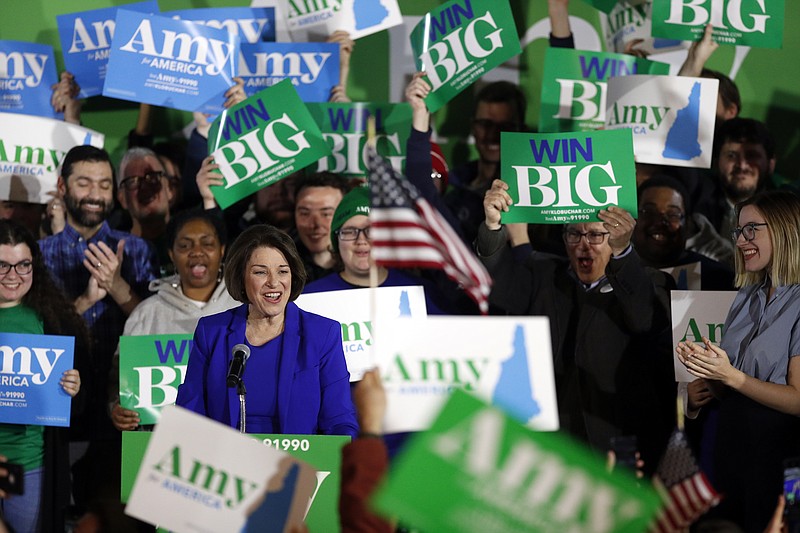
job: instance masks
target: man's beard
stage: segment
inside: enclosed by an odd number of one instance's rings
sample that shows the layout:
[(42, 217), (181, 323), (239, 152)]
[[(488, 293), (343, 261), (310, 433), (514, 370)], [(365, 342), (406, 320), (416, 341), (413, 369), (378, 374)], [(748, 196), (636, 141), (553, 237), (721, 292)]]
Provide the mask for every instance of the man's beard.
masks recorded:
[[(101, 200), (94, 200), (84, 199), (77, 202), (71, 195), (67, 194), (65, 198), (66, 209), (71, 218), (79, 225), (83, 227), (93, 227), (98, 225), (107, 219), (111, 212), (113, 206)], [(84, 211), (81, 207), (88, 204), (95, 204), (101, 207), (101, 211), (88, 213)]]
[(754, 186), (746, 185), (733, 181), (723, 185), (726, 194), (733, 203), (738, 203), (748, 199), (758, 192), (762, 182), (760, 181)]

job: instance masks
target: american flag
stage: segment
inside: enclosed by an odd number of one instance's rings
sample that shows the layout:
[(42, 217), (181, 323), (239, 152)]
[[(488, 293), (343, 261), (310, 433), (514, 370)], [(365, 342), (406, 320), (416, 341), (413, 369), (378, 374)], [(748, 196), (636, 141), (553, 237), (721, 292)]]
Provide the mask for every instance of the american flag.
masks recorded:
[(671, 436), (665, 453), (660, 462), (654, 477), (654, 483), (664, 503), (651, 530), (660, 533), (682, 531), (703, 514), (718, 503), (721, 499), (706, 477), (700, 470), (688, 444), (685, 434), (681, 429), (676, 429)]
[(441, 269), (453, 280), (460, 284), (478, 305), (482, 313), (486, 314), (488, 310), (488, 297), (491, 285), (491, 277), (475, 255), (465, 245), (441, 214), (422, 197), (413, 185), (400, 175), (382, 158), (378, 155), (374, 147), (368, 146), (369, 181), (371, 193), (371, 208), (370, 215), (372, 256), (378, 264), (395, 267), (416, 267)]

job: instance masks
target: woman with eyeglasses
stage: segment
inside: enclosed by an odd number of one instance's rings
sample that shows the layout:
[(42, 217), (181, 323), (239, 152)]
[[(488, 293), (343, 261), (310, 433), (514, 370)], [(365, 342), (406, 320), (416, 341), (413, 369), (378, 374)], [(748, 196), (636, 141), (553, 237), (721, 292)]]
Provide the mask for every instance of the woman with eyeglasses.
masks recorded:
[[(367, 187), (361, 186), (347, 193), (340, 202), (334, 214), (331, 226), (331, 244), (337, 271), (307, 285), (303, 293), (311, 293), (370, 287), (370, 268), (373, 263), (369, 234), (370, 224), (369, 220), (370, 204), (369, 191)], [(377, 266), (377, 287), (424, 286), (428, 314), (445, 314), (441, 296), (435, 286), (428, 281), (401, 270)]]
[[(89, 360), (89, 344), (88, 333), (84, 322), (54, 283), (43, 263), (41, 252), (33, 235), (24, 227), (12, 221), (0, 219), (0, 332), (35, 335), (66, 335), (75, 337), (73, 368), (58, 377), (62, 390), (71, 397), (71, 415), (74, 419), (83, 406), (86, 393), (81, 394), (81, 379)], [(0, 500), (0, 516), (19, 533), (43, 531), (64, 531), (63, 510), (69, 503), (69, 463), (66, 439), (62, 435), (65, 429), (46, 426), (0, 423), (0, 450), (8, 462), (21, 464), (24, 469), (24, 494)]]
[(728, 313), (720, 346), (715, 346), (705, 337), (702, 344), (685, 341), (676, 346), (678, 357), (691, 374), (707, 381), (713, 394), (720, 399), (720, 410), (715, 442), (713, 481), (717, 490), (725, 494), (725, 498), (713, 515), (734, 521), (748, 531), (761, 531), (769, 520), (777, 497), (782, 493), (782, 460), (800, 455), (800, 302), (800, 198), (787, 191), (761, 192), (737, 206), (738, 226), (732, 232), (737, 251), (735, 258), (737, 295)]

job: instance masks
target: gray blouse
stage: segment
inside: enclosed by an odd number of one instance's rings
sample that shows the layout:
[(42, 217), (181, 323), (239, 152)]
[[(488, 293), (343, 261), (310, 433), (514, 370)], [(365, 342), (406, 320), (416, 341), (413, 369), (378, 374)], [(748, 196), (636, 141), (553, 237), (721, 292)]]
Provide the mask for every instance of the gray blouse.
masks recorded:
[(740, 289), (730, 309), (725, 324), (721, 346), (728, 354), (733, 366), (749, 375), (764, 381), (785, 385), (789, 358), (800, 355), (800, 285), (778, 286), (771, 300), (767, 303), (768, 284), (766, 282)]

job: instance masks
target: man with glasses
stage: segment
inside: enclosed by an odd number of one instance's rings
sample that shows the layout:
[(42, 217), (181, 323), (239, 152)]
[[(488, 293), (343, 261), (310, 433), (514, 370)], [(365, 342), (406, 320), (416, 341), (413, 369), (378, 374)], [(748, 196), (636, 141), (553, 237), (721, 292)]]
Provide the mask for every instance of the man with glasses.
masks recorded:
[(114, 467), (102, 462), (108, 455), (110, 442), (113, 459), (113, 440), (119, 440), (119, 433), (112, 426), (106, 412), (106, 388), (111, 361), (127, 317), (140, 301), (149, 295), (148, 285), (156, 276), (156, 258), (149, 244), (139, 237), (111, 229), (107, 220), (113, 206), (114, 172), (107, 151), (90, 146), (76, 146), (65, 155), (57, 183), (58, 192), (66, 207), (66, 225), (64, 230), (39, 242), (44, 262), (54, 278), (86, 321), (92, 337), (93, 373), (91, 377), (90, 403), (85, 420), (72, 421), (72, 440), (91, 440), (92, 452), (81, 461), (95, 471), (96, 476), (76, 472), (76, 487), (94, 488), (107, 487), (118, 495), (118, 485), (105, 469)]
[(135, 147), (128, 150), (124, 155), (119, 165), (117, 199), (120, 205), (130, 215), (132, 223), (130, 233), (149, 241), (156, 251), (162, 276), (172, 274), (172, 267), (168, 252), (166, 238), (166, 227), (170, 218), (170, 205), (173, 195), (168, 176), (161, 161), (153, 151), (147, 148)]
[(479, 228), (476, 250), (494, 279), (489, 302), (511, 315), (541, 315), (549, 318), (560, 422), (563, 429), (604, 454), (610, 447), (610, 438), (635, 434), (647, 470), (654, 470), (674, 423), (675, 390), (669, 314), (669, 289), (675, 285), (664, 273), (644, 267), (630, 243), (636, 221), (629, 213), (615, 205), (598, 211), (599, 222), (567, 224), (562, 231), (568, 258), (532, 251), (525, 224), (501, 225), (501, 215), (512, 203), (505, 182), (496, 179), (484, 199), (485, 222)]
[[(706, 253), (732, 261), (732, 241), (726, 236), (720, 236), (703, 215), (691, 213), (686, 188), (678, 181), (669, 175), (661, 174), (652, 177), (638, 187), (639, 218), (633, 236), (633, 244), (643, 263), (654, 268), (673, 270), (673, 276), (677, 275), (679, 269), (674, 268), (696, 263), (700, 264), (700, 288), (707, 290), (733, 290), (733, 272), (730, 267), (709, 257)], [(679, 289), (693, 289), (697, 288), (676, 279)]]

